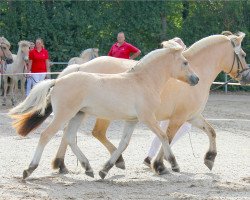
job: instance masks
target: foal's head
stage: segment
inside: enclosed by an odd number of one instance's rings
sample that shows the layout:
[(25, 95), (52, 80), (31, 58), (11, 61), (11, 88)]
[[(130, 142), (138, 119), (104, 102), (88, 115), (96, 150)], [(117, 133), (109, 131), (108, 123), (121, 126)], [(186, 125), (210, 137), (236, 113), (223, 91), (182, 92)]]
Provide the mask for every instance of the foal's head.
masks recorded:
[(189, 84), (192, 86), (196, 85), (198, 83), (199, 79), (198, 77), (191, 68), (188, 62), (184, 56), (183, 57), (182, 53), (184, 49), (181, 45), (176, 42), (172, 40), (168, 41), (166, 41), (162, 43), (163, 47), (166, 48), (170, 48), (173, 54), (173, 60), (175, 64), (170, 67), (172, 67), (171, 72), (172, 70), (172, 77)]
[(2, 37), (0, 37), (0, 60), (5, 60), (7, 64), (11, 64), (13, 61), (12, 54), (10, 50), (10, 46), (11, 46), (9, 42), (6, 38)]

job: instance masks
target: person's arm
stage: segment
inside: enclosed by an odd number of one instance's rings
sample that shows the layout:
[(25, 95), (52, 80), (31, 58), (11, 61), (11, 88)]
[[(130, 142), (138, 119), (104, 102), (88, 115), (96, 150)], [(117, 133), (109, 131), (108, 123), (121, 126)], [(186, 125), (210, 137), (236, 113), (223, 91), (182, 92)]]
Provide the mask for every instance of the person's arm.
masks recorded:
[(132, 60), (139, 56), (141, 53), (140, 49), (139, 51), (138, 51), (130, 56), (131, 61)]

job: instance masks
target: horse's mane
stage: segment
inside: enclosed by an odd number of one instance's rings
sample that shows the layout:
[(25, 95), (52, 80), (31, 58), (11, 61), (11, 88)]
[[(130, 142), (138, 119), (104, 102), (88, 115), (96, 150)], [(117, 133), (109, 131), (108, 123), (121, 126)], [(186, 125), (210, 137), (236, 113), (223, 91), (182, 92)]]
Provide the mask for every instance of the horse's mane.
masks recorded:
[(192, 55), (202, 50), (211, 46), (212, 45), (220, 43), (227, 41), (229, 41), (229, 38), (227, 36), (223, 35), (213, 35), (204, 38), (196, 42), (192, 45), (186, 50), (183, 53), (184, 56), (188, 55)]
[(18, 45), (23, 47), (24, 46), (28, 46), (29, 47), (30, 46), (30, 42), (25, 40), (23, 40), (19, 42)]
[(160, 59), (158, 58), (163, 56), (161, 55), (167, 55), (165, 54), (172, 52), (170, 51), (183, 50), (183, 48), (177, 43), (173, 41), (167, 41), (164, 45), (165, 48), (159, 49), (154, 50), (147, 54), (142, 58), (139, 61), (135, 66), (131, 68), (128, 72), (131, 72), (136, 71), (140, 69), (145, 65), (146, 65), (154, 60)]
[(4, 36), (0, 37), (0, 43), (3, 43), (10, 47), (11, 45), (9, 41), (4, 37), (2, 37)]

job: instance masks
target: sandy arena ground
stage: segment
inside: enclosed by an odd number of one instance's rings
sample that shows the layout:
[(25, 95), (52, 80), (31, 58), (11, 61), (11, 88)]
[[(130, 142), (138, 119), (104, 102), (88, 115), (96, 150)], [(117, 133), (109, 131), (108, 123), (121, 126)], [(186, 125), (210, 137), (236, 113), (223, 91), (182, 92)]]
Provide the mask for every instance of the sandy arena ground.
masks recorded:
[[(218, 153), (212, 172), (203, 164), (203, 157), (208, 147), (208, 137), (197, 129), (193, 128), (190, 135), (186, 135), (172, 147), (173, 151), (181, 168), (181, 173), (172, 172), (168, 163), (166, 163), (171, 173), (159, 177), (142, 163), (154, 135), (142, 124), (138, 125), (133, 135), (129, 146), (123, 155), (126, 163), (126, 170), (122, 170), (115, 167), (111, 169), (105, 180), (99, 179), (98, 172), (109, 157), (108, 153), (100, 143), (90, 135), (94, 122), (94, 118), (89, 118), (81, 128), (78, 135), (78, 144), (89, 160), (95, 174), (95, 178), (91, 178), (85, 175), (83, 169), (78, 165), (76, 158), (70, 149), (67, 153), (66, 161), (70, 174), (62, 175), (51, 169), (51, 162), (55, 155), (61, 139), (62, 131), (57, 134), (46, 147), (39, 166), (36, 170), (26, 181), (22, 181), (22, 173), (29, 165), (39, 138), (39, 133), (51, 119), (51, 117), (34, 133), (23, 139), (19, 137), (11, 126), (11, 121), (6, 114), (9, 107), (0, 108), (0, 142), (1, 146), (0, 157), (0, 198), (9, 200), (20, 199), (123, 199), (244, 199), (250, 199), (250, 94), (211, 94), (205, 110), (204, 115), (217, 131), (217, 145)], [(122, 122), (116, 120), (108, 130), (109, 139), (117, 146), (121, 135), (120, 130)]]

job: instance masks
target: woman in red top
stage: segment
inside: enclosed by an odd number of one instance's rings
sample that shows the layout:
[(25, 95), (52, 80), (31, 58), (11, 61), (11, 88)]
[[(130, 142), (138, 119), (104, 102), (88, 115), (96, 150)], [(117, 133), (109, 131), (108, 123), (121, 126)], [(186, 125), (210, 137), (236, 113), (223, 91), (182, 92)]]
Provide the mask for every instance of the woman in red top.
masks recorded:
[[(108, 54), (108, 56), (110, 56), (118, 58), (130, 59), (134, 59), (140, 55), (141, 51), (137, 48), (129, 43), (125, 42), (125, 36), (123, 32), (119, 32), (117, 38), (117, 42), (114, 44), (112, 46)], [(130, 57), (130, 55), (132, 52), (133, 54)]]
[(46, 73), (47, 72), (49, 65), (49, 56), (48, 52), (44, 47), (44, 43), (42, 39), (41, 38), (37, 38), (39, 39), (36, 39), (35, 48), (29, 51), (29, 61), (30, 59), (29, 66), (29, 71), (34, 74), (28, 77), (27, 82), (26, 95), (28, 95), (32, 87), (40, 81), (44, 80), (46, 76), (45, 72)]

